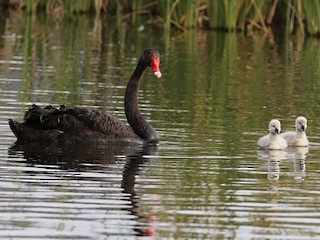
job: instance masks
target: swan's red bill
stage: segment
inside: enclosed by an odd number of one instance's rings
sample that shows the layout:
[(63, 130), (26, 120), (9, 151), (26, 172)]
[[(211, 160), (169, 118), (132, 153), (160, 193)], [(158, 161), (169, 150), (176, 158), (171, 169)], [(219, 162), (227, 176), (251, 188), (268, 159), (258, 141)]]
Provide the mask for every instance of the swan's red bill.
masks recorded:
[(154, 73), (157, 78), (161, 78), (162, 75), (160, 71), (160, 58), (152, 57), (151, 58), (151, 69), (152, 69)]

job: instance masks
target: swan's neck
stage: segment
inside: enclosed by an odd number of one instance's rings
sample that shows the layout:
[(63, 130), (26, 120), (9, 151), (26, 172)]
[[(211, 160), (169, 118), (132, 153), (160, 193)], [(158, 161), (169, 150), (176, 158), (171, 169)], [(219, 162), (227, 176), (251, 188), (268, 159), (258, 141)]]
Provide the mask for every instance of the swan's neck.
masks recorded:
[(139, 110), (137, 97), (139, 88), (140, 81), (145, 70), (146, 70), (146, 66), (144, 66), (140, 60), (135, 70), (130, 79), (126, 89), (125, 98), (125, 111), (128, 122), (136, 134), (143, 139), (150, 143), (159, 143), (159, 137), (157, 133), (153, 128), (142, 116)]
[(296, 136), (298, 137), (302, 137), (306, 135), (306, 133), (304, 131), (300, 130), (297, 129), (296, 132)]
[(273, 132), (270, 132), (269, 137), (270, 135), (270, 139), (275, 139), (279, 137), (279, 135)]

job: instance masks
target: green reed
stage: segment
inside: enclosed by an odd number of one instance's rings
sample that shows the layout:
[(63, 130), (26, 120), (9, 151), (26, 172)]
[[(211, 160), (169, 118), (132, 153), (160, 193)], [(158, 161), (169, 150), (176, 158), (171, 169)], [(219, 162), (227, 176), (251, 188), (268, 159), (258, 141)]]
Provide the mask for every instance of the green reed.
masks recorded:
[(302, 8), (304, 9), (306, 23), (307, 31), (312, 34), (316, 34), (319, 35), (320, 33), (320, 2), (318, 1), (314, 1), (306, 0), (302, 1), (300, 0), (302, 4)]
[(8, 1), (9, 5), (13, 2), (13, 7), (17, 9), (22, 7), (26, 12), (34, 14), (36, 12), (46, 10), (46, 13), (55, 12), (56, 8), (63, 9), (63, 13), (66, 18), (71, 19), (80, 14), (86, 14), (90, 13), (98, 16), (102, 15), (141, 25), (146, 23), (160, 25), (169, 33), (175, 30), (184, 31), (195, 28), (216, 29), (227, 31), (241, 31), (250, 34), (254, 31), (258, 30), (268, 33), (270, 30), (269, 26), (282, 25), (290, 33), (298, 32), (302, 34), (316, 35), (320, 35), (320, 2), (312, 0), (214, 0), (107, 0), (33, 0), (22, 0), (18, 1)]

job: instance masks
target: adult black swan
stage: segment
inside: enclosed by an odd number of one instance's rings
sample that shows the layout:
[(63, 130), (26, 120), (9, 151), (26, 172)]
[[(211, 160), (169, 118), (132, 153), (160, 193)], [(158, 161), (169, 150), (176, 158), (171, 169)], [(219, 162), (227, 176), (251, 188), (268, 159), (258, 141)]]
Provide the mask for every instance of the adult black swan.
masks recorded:
[(79, 107), (69, 108), (63, 105), (59, 108), (55, 108), (49, 105), (43, 108), (34, 105), (26, 111), (23, 124), (9, 118), (9, 124), (12, 131), (20, 142), (61, 142), (66, 143), (89, 142), (104, 142), (108, 143), (119, 142), (139, 142), (151, 144), (157, 144), (159, 141), (159, 136), (153, 127), (144, 119), (139, 110), (138, 106), (137, 95), (141, 78), (147, 67), (151, 67), (156, 77), (161, 78), (160, 65), (160, 53), (155, 49), (151, 48), (144, 51), (129, 81), (126, 89), (124, 102), (126, 115), (129, 125), (121, 121), (110, 114), (99, 110)]

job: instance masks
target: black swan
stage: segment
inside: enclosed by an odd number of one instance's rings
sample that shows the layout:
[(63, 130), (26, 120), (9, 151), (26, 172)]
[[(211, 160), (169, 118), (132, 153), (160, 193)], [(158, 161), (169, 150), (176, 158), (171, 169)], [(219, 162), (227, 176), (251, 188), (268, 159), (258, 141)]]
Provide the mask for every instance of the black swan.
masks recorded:
[(124, 104), (128, 125), (110, 114), (99, 110), (79, 107), (69, 108), (63, 105), (59, 108), (55, 108), (50, 105), (43, 108), (36, 105), (27, 110), (24, 116), (24, 121), (22, 124), (9, 118), (9, 124), (12, 131), (17, 138), (18, 142), (61, 142), (66, 143), (89, 142), (103, 142), (101, 143), (124, 142), (128, 143), (135, 142), (153, 144), (159, 143), (159, 136), (155, 130), (143, 117), (139, 111), (137, 97), (140, 81), (144, 72), (149, 65), (158, 79), (161, 77), (160, 66), (160, 54), (156, 49), (150, 48), (144, 51), (127, 85)]

